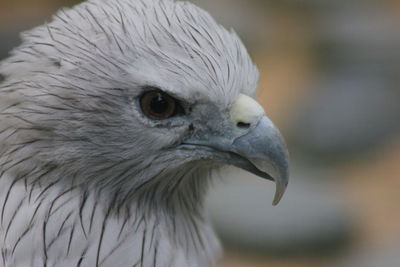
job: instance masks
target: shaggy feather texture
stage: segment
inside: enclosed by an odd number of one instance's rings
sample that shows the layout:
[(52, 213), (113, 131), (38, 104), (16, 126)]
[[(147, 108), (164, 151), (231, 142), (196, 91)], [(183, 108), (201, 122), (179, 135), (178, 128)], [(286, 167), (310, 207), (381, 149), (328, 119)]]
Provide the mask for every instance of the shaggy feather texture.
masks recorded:
[[(202, 267), (211, 265), (220, 254), (219, 245), (203, 211), (203, 197), (212, 173), (219, 165), (207, 160), (209, 156), (206, 151), (194, 153), (175, 147), (186, 137), (211, 129), (216, 133), (223, 133), (229, 120), (228, 110), (239, 93), (254, 95), (258, 79), (258, 73), (238, 37), (220, 26), (205, 12), (189, 3), (163, 0), (91, 0), (73, 8), (60, 11), (51, 22), (23, 34), (23, 43), (11, 53), (9, 58), (0, 63), (0, 72), (5, 78), (0, 87), (0, 265), (8, 267), (33, 266), (147, 266)], [(150, 120), (142, 114), (136, 99), (146, 88), (159, 88), (182, 100), (184, 108), (190, 111), (187, 116), (161, 121)]]

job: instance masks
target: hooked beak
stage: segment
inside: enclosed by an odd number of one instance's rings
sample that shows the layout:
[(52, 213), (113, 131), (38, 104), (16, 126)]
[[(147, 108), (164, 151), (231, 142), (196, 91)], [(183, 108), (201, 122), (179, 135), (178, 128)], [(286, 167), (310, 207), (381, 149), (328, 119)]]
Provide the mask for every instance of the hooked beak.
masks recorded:
[[(264, 115), (264, 111), (260, 105), (253, 99), (244, 95), (239, 95), (231, 110), (231, 119), (234, 125), (230, 131), (225, 136), (209, 136), (200, 140), (188, 140), (184, 144), (210, 148), (221, 153), (222, 157), (219, 157), (215, 160), (241, 168), (263, 178), (275, 181), (276, 185), (276, 193), (272, 204), (277, 206), (284, 194), (288, 183), (289, 173), (289, 157), (286, 145), (279, 131), (269, 119)], [(244, 130), (243, 124), (246, 126)]]
[(273, 205), (277, 205), (279, 203), (285, 192), (288, 184), (289, 172), (289, 167), (288, 152), (282, 136), (278, 130), (266, 116), (263, 116), (260, 120), (255, 128), (245, 135), (240, 137), (235, 140), (230, 148), (230, 151), (248, 160), (253, 166), (247, 165), (240, 166), (240, 164), (236, 165), (260, 177), (272, 180), (276, 183), (276, 190)]

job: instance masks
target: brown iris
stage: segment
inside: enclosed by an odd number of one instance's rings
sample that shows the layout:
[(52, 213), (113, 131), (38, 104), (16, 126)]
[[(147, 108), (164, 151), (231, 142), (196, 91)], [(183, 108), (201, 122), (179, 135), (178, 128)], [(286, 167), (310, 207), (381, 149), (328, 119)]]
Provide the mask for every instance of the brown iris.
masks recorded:
[(141, 109), (145, 115), (152, 119), (159, 120), (166, 119), (176, 115), (178, 110), (180, 106), (176, 99), (161, 91), (157, 90), (153, 91), (147, 92), (142, 95), (140, 101)]

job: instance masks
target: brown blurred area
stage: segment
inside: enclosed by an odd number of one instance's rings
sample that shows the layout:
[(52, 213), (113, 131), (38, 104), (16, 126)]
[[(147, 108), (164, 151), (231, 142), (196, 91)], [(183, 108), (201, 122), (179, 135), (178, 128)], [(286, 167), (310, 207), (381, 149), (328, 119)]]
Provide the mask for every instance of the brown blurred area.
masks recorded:
[[(332, 170), (337, 176), (330, 180), (340, 189), (335, 191), (336, 197), (346, 199), (345, 207), (351, 215), (353, 224), (350, 240), (324, 254), (314, 253), (276, 255), (265, 252), (255, 254), (227, 248), (225, 259), (220, 263), (219, 267), (261, 267), (268, 266), (281, 267), (338, 266), (374, 266), (375, 259), (382, 267), (400, 266), (400, 257), (394, 253), (387, 255), (383, 254), (392, 249), (400, 252), (400, 139), (400, 110), (395, 106), (386, 113), (379, 114), (394, 100), (386, 97), (373, 110), (371, 102), (356, 102), (346, 114), (346, 107), (341, 105), (340, 96), (324, 97), (319, 94), (334, 94), (336, 80), (349, 79), (355, 87), (360, 86), (361, 90), (348, 97), (349, 90), (343, 92), (343, 102), (350, 98), (363, 99), (369, 91), (363, 91), (362, 80), (375, 78), (377, 87), (370, 90), (377, 93), (370, 98), (376, 99), (387, 91), (379, 87), (384, 82), (392, 95), (400, 96), (399, 80), (400, 58), (398, 54), (390, 54), (393, 46), (400, 50), (398, 39), (394, 38), (393, 43), (386, 43), (386, 36), (377, 30), (363, 36), (357, 31), (351, 33), (352, 23), (347, 25), (350, 33), (341, 33), (335, 26), (342, 17), (329, 16), (333, 26), (320, 27), (325, 15), (329, 15), (330, 4), (343, 11), (351, 23), (354, 5), (358, 5), (356, 15), (362, 17), (353, 24), (365, 22), (377, 9), (382, 18), (393, 18), (388, 27), (394, 27), (400, 37), (400, 2), (395, 0), (389, 1), (340, 1), (335, 5), (328, 1), (309, 1), (215, 0), (196, 0), (197, 4), (204, 7), (225, 24), (235, 28), (239, 25), (241, 35), (261, 73), (259, 92), (258, 96), (271, 118), (289, 139), (289, 148), (300, 166), (305, 161), (308, 166)], [(61, 6), (71, 6), (80, 1), (64, 0), (0, 0), (0, 46), (6, 42), (4, 38), (16, 38), (15, 32), (26, 30), (49, 20), (52, 14)], [(335, 113), (342, 114), (343, 124), (339, 123), (329, 133), (334, 137), (339, 135), (331, 132), (336, 130), (344, 131), (347, 126), (344, 118), (352, 112), (359, 112), (365, 120), (353, 129), (341, 134), (355, 141), (336, 140), (334, 144), (324, 147), (325, 141), (320, 141), (319, 134), (328, 131), (324, 128), (319, 132), (318, 125), (326, 125)], [(330, 110), (327, 118), (315, 118), (319, 122), (308, 121), (309, 116), (316, 116), (317, 108), (309, 110), (314, 101), (335, 99), (337, 109)], [(312, 141), (297, 140), (297, 136), (314, 134), (322, 145), (316, 148), (312, 147)], [(364, 137), (379, 119), (376, 127), (386, 127), (384, 131)], [(351, 70), (355, 69), (361, 81), (353, 82)], [(329, 76), (325, 91), (323, 82), (315, 82), (325, 75)], [(376, 57), (368, 58), (363, 54), (352, 57), (363, 49), (369, 57), (376, 52)], [(368, 64), (372, 65), (361, 74), (357, 71)], [(343, 74), (338, 70), (345, 70), (350, 66), (354, 66)], [(393, 119), (384, 124), (390, 113)], [(388, 28), (388, 38), (394, 36)], [(383, 25), (380, 29), (385, 32), (387, 26)], [(358, 140), (355, 149), (349, 149)], [(296, 173), (292, 173), (292, 179), (296, 179)], [(360, 11), (365, 10), (365, 19)], [(373, 265), (362, 265), (363, 261)], [(328, 136), (326, 143), (333, 139)], [(313, 132), (303, 132), (311, 128)], [(325, 177), (315, 177), (317, 181)], [(364, 25), (369, 29), (375, 26)], [(376, 32), (377, 38), (371, 38)]]
[(17, 24), (17, 18), (23, 21), (26, 20), (42, 20), (49, 17), (61, 7), (73, 6), (81, 1), (67, 0), (58, 1), (46, 0), (17, 0), (13, 1), (5, 0), (1, 0), (0, 3), (1, 7), (0, 12), (0, 21), (2, 26), (8, 25), (9, 23), (13, 24)]

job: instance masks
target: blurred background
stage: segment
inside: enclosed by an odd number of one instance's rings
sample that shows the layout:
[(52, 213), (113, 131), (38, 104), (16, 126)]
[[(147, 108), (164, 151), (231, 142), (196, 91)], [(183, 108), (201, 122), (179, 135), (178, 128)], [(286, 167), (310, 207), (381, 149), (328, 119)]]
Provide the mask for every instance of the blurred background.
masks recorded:
[[(208, 199), (210, 215), (225, 246), (226, 255), (217, 267), (274, 267), (325, 266), (400, 267), (400, 0), (193, 0), (196, 4), (206, 9), (223, 25), (234, 28), (242, 38), (261, 73), (258, 97), (287, 140), (292, 159), (291, 181), (286, 195), (278, 207), (271, 207), (274, 185), (241, 171), (228, 169), (229, 174), (212, 191)], [(19, 33), (50, 20), (51, 14), (61, 7), (68, 7), (80, 2), (73, 0), (0, 0), (0, 59), (6, 57), (9, 51), (20, 43)]]

